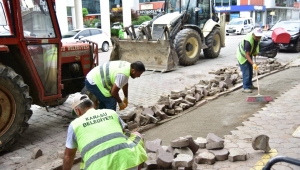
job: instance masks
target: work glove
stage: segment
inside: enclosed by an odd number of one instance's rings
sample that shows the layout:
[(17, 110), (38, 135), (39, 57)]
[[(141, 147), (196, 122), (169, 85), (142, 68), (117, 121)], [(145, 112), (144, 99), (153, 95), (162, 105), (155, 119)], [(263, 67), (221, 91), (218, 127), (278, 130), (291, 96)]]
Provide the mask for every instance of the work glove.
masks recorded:
[(123, 103), (127, 104), (125, 105), (128, 106), (128, 99), (125, 97), (124, 96)]
[(119, 103), (118, 104), (119, 106), (119, 110), (123, 110), (128, 106), (123, 102)]
[(255, 64), (253, 64), (253, 69), (257, 71), (258, 70), (258, 66)]

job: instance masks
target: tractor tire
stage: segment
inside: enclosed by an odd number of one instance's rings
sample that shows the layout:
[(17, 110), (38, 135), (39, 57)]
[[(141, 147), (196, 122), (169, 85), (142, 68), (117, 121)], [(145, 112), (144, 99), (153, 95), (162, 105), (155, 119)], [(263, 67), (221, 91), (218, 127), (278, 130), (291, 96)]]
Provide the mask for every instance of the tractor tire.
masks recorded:
[(219, 28), (215, 27), (213, 29), (206, 38), (205, 41), (208, 48), (204, 49), (204, 54), (205, 58), (217, 58), (219, 55), (221, 48), (221, 36)]
[(183, 29), (176, 35), (175, 40), (175, 49), (178, 55), (179, 60), (179, 64), (184, 65), (182, 66), (187, 66), (195, 64), (198, 60), (201, 52), (201, 40), (200, 36), (195, 30), (191, 29)]
[(28, 127), (28, 121), (32, 115), (32, 111), (30, 110), (32, 99), (29, 95), (29, 89), (28, 85), (24, 84), (23, 78), (19, 75), (14, 72), (11, 68), (0, 64), (0, 151), (10, 151), (11, 147), (18, 139), (21, 135)]

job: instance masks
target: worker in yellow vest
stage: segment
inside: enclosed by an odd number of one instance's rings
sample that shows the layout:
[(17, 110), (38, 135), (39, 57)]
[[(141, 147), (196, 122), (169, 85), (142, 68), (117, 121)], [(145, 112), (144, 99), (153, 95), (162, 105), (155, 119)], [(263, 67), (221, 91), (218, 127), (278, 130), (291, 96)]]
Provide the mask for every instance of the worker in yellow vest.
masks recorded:
[[(143, 63), (139, 61), (134, 62), (130, 63), (126, 61), (122, 61), (110, 61), (94, 68), (87, 74), (85, 82), (85, 86), (89, 92), (95, 95), (100, 102), (99, 109), (103, 109), (103, 108), (115, 110), (117, 102), (120, 109), (121, 110), (125, 109), (128, 105), (128, 81), (130, 77), (134, 79), (140, 77), (143, 72), (145, 71), (145, 67)], [(122, 89), (124, 94), (124, 98), (122, 101), (119, 95), (119, 90)]]
[(63, 170), (71, 170), (77, 149), (78, 148), (82, 158), (83, 164), (81, 164), (81, 169), (92, 170), (117, 170), (138, 169), (138, 166), (147, 160), (147, 156), (141, 134), (138, 133), (124, 134), (124, 128), (117, 113), (114, 111), (109, 109), (95, 110), (93, 103), (86, 95), (76, 95), (72, 104), (72, 108), (75, 113), (79, 117), (72, 121), (69, 127), (66, 142), (66, 146), (63, 163)]
[(256, 57), (256, 56), (259, 52), (259, 45), (261, 37), (264, 35), (262, 29), (260, 28), (256, 28), (253, 30), (254, 31), (247, 34), (239, 45), (236, 54), (236, 56), (242, 72), (243, 86), (243, 92), (247, 93), (251, 93), (253, 89), (257, 89), (257, 87), (256, 87), (252, 84), (253, 70), (258, 70), (258, 68), (257, 64), (253, 62), (253, 56)]

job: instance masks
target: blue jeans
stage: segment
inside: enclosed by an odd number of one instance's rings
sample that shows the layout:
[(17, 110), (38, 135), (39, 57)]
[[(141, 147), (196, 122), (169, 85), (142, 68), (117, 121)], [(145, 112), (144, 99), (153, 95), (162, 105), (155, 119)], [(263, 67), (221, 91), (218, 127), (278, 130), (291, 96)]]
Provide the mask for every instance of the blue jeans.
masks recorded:
[(85, 81), (85, 86), (89, 91), (90, 92), (96, 96), (96, 97), (99, 101), (100, 102), (99, 105), (98, 109), (110, 109), (116, 111), (116, 106), (117, 102), (115, 98), (111, 97), (105, 97), (102, 93), (97, 86), (98, 85), (91, 85), (86, 79)]
[(252, 85), (253, 70), (253, 66), (247, 61), (243, 64), (239, 64), (240, 66), (241, 71), (242, 71), (243, 87), (245, 89), (250, 89), (250, 88)]

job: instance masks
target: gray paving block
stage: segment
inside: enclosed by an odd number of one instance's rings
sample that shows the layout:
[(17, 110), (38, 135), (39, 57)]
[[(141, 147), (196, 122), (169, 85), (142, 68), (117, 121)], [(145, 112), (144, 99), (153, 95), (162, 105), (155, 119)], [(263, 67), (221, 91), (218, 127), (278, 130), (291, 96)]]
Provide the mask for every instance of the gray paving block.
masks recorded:
[(192, 96), (188, 95), (186, 95), (185, 98), (185, 100), (190, 101), (188, 102), (194, 103), (196, 100), (196, 98)]
[(178, 156), (176, 155), (183, 154), (190, 155), (192, 158), (194, 155), (191, 149), (187, 147), (183, 147), (181, 148), (175, 148), (172, 153), (173, 153), (173, 156), (176, 157)]
[(211, 165), (215, 163), (216, 162), (215, 157), (212, 153), (208, 152), (203, 152), (201, 153), (194, 158), (196, 163), (201, 164), (207, 164)]
[(201, 137), (197, 137), (195, 141), (199, 146), (199, 148), (206, 148), (207, 140), (206, 139)]
[(147, 159), (149, 160), (145, 161), (144, 166), (146, 170), (149, 170), (160, 169), (160, 167), (157, 163), (156, 160), (151, 160)]
[(258, 135), (252, 138), (252, 146), (254, 150), (263, 150), (265, 152), (269, 152), (271, 149), (269, 145), (269, 137), (266, 135)]
[(181, 167), (185, 167), (189, 168), (192, 167), (193, 160), (193, 156), (185, 154), (180, 154), (173, 160), (172, 165), (172, 167), (175, 169)]
[(184, 110), (185, 110), (189, 108), (189, 104), (184, 103), (180, 103), (179, 106)]
[(199, 147), (199, 144), (195, 142), (192, 136), (190, 135), (186, 135), (188, 136), (183, 137), (189, 140), (189, 142), (188, 149), (189, 147), (194, 154), (198, 151)]
[(206, 148), (209, 149), (220, 149), (224, 148), (224, 140), (216, 135), (212, 133), (210, 133), (207, 135), (207, 139), (206, 137), (207, 141)]
[(41, 156), (43, 155), (43, 153), (41, 149), (39, 148), (34, 148), (32, 151), (31, 159), (32, 157), (32, 159), (36, 159)]
[(154, 111), (150, 108), (144, 108), (144, 110), (142, 112), (143, 115), (147, 115), (148, 114), (152, 116), (154, 116)]
[(136, 113), (133, 111), (131, 111), (131, 112), (120, 115), (119, 116), (121, 119), (125, 121), (125, 122), (134, 120), (135, 116), (136, 118)]
[(175, 115), (175, 110), (173, 109), (169, 109), (165, 108), (165, 110), (164, 110), (166, 114), (171, 116)]
[(144, 126), (150, 123), (150, 116), (148, 115), (140, 115), (140, 125), (143, 126)]
[(214, 154), (214, 155), (216, 159), (216, 161), (223, 161), (228, 159), (229, 151), (226, 149), (222, 149), (220, 150), (207, 150), (211, 153)]
[(196, 92), (194, 97), (196, 102), (201, 100), (202, 96), (198, 93), (197, 94)]
[(165, 151), (161, 148), (157, 150), (157, 159), (156, 161), (158, 165), (163, 167), (164, 168), (169, 168), (173, 165), (172, 164), (174, 158), (172, 154), (172, 153), (167, 152)]
[(245, 151), (239, 148), (231, 148), (230, 150), (229, 148), (229, 153), (228, 160), (232, 162), (239, 161), (246, 161), (247, 159), (247, 155)]
[(155, 152), (159, 149), (161, 149), (162, 140), (160, 139), (156, 139), (151, 141), (146, 141), (145, 143), (145, 147), (147, 152), (152, 152), (157, 153)]
[(155, 160), (156, 162), (157, 158), (157, 154), (153, 152), (149, 152), (147, 153), (148, 159), (149, 160)]
[(189, 144), (189, 140), (185, 138), (181, 138), (173, 140), (170, 142), (170, 146), (174, 148), (178, 148), (187, 147)]

